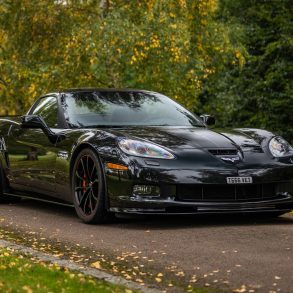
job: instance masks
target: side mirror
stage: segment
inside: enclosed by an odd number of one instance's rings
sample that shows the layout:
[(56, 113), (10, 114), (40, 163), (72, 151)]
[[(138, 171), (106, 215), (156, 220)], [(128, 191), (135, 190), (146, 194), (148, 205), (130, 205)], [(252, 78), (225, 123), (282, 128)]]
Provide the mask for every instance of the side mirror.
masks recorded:
[(42, 117), (38, 115), (26, 115), (21, 117), (22, 121), (21, 126), (23, 128), (39, 128), (41, 129), (48, 128), (48, 127)]
[(56, 142), (60, 141), (66, 137), (64, 135), (60, 135), (55, 133), (49, 128), (44, 120), (41, 116), (37, 115), (26, 115), (21, 117), (22, 121), (21, 124), (21, 128), (31, 128), (35, 129), (37, 128), (42, 129), (44, 133), (48, 138), (50, 141), (50, 142), (55, 144)]
[(202, 120), (206, 125), (214, 125), (215, 123), (215, 118), (212, 116), (205, 114), (201, 115), (200, 117)]

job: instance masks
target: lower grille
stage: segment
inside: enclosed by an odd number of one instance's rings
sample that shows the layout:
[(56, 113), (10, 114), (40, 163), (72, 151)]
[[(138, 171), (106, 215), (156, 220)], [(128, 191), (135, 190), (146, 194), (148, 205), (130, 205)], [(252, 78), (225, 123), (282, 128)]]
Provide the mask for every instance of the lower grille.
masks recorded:
[(276, 197), (277, 191), (277, 184), (260, 184), (238, 185), (232, 185), (204, 184), (184, 184), (176, 186), (176, 199), (180, 201), (233, 201), (260, 200), (272, 198)]

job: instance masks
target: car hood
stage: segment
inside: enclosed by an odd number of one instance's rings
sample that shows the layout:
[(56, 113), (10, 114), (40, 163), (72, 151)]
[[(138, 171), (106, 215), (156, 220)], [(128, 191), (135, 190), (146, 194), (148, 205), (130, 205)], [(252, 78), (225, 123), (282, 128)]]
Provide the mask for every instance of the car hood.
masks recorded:
[(135, 128), (131, 128), (116, 130), (115, 134), (119, 136), (123, 136), (131, 138), (137, 138), (153, 142), (171, 149), (176, 148), (193, 148), (218, 149), (216, 148), (231, 149), (240, 148), (244, 151), (248, 149), (260, 149), (263, 141), (265, 137), (258, 137), (252, 130), (251, 132), (239, 129), (225, 130), (217, 129), (219, 130), (212, 130), (205, 128), (200, 128), (192, 127), (194, 128), (170, 127), (148, 127), (144, 128), (139, 127)]

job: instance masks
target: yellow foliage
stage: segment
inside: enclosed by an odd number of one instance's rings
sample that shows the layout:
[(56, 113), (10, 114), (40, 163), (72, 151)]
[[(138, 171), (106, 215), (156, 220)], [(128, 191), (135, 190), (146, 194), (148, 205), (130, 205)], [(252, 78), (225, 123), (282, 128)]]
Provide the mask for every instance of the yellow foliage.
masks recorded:
[(186, 7), (186, 0), (179, 0), (179, 5), (182, 7)]
[[(229, 40), (216, 41), (223, 32), (213, 22), (212, 17), (217, 8), (218, 0), (209, 0), (187, 1), (183, 0), (173, 1), (148, 0), (132, 1), (112, 0), (108, 15), (101, 20), (100, 11), (93, 1), (82, 1), (78, 4), (59, 5), (52, 1), (41, 0), (34, 2), (26, 0), (20, 0), (24, 17), (17, 18), (19, 11), (18, 7), (11, 5), (8, 10), (0, 3), (0, 11), (7, 14), (0, 14), (0, 20), (7, 23), (5, 30), (0, 28), (0, 76), (8, 85), (0, 84), (1, 109), (19, 112), (30, 104), (38, 95), (58, 88), (86, 86), (107, 87), (137, 87), (160, 91), (178, 99), (186, 106), (192, 108), (197, 104), (197, 97), (202, 89), (203, 81), (216, 71), (216, 64), (212, 63), (220, 55), (230, 53), (230, 47)], [(243, 60), (241, 56), (232, 54), (233, 60), (237, 60), (240, 65)], [(17, 19), (18, 23), (11, 25), (11, 19)], [(3, 54), (2, 46), (5, 50), (5, 59)]]

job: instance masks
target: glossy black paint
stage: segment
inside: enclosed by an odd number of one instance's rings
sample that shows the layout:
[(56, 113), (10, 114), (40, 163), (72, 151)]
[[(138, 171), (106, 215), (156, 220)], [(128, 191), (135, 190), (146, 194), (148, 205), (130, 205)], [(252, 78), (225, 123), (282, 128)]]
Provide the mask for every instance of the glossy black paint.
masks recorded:
[[(46, 127), (46, 121), (34, 121), (32, 116), (0, 118), (0, 161), (7, 180), (3, 183), (6, 193), (33, 196), (37, 198), (49, 197), (60, 202), (72, 203), (71, 180), (72, 167), (79, 152), (86, 147), (95, 150), (101, 161), (106, 185), (107, 209), (114, 212), (143, 213), (197, 213), (283, 211), (293, 210), (293, 156), (279, 159), (272, 156), (268, 148), (268, 143), (274, 134), (265, 130), (253, 129), (211, 129), (200, 127), (127, 127), (80, 129), (70, 129), (66, 123), (62, 103), (64, 95), (76, 91), (92, 91), (84, 88), (84, 90), (71, 90), (45, 95), (57, 97), (58, 105), (58, 122), (55, 129)], [(267, 184), (274, 184), (274, 196), (266, 198), (264, 197), (227, 200), (224, 195), (216, 200), (196, 197), (192, 200), (180, 200), (179, 191), (181, 187), (188, 186), (191, 190), (200, 187), (202, 191), (208, 186), (223, 188), (228, 186), (226, 177), (249, 176), (253, 178), (253, 184), (263, 187)], [(118, 145), (118, 141), (123, 138), (134, 138), (146, 140), (162, 146), (171, 151), (175, 156), (174, 160), (155, 159), (130, 156), (122, 152)], [(144, 197), (133, 194), (133, 186), (139, 184), (160, 186), (161, 193), (159, 197)], [(108, 162), (127, 166), (129, 171), (119, 171), (106, 168)], [(27, 115), (31, 115), (36, 106), (34, 104)], [(231, 153), (216, 154), (228, 149)], [(229, 159), (236, 156), (237, 160), (233, 162)], [(44, 124), (36, 129), (38, 123)], [(35, 122), (34, 126), (28, 122)]]

